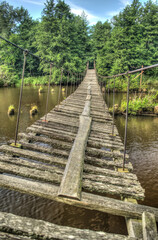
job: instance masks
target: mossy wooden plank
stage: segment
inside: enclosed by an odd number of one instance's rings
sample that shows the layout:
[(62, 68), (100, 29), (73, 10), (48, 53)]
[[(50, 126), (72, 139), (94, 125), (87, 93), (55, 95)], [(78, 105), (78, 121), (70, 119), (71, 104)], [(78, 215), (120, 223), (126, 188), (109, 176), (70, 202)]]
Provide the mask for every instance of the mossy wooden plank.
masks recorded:
[(142, 216), (142, 220), (143, 236), (143, 240), (158, 240), (157, 229), (155, 215), (149, 212), (143, 212)]
[(36, 240), (37, 238), (36, 239), (32, 237), (25, 236), (21, 235), (21, 237), (18, 233), (16, 234), (12, 234), (4, 232), (0, 232), (0, 239), (3, 240)]
[(30, 134), (23, 133), (19, 133), (18, 137), (19, 136), (22, 139), (26, 139), (30, 141), (37, 142), (39, 142), (49, 144), (63, 150), (70, 150), (72, 146), (72, 144), (62, 141), (55, 139), (51, 139), (46, 137), (40, 136), (35, 136), (35, 135), (30, 133)]
[(61, 202), (78, 207), (104, 212), (115, 215), (132, 218), (141, 218), (144, 211), (146, 211), (150, 212), (154, 214), (157, 221), (158, 221), (158, 209), (156, 208), (130, 203), (126, 203), (122, 201), (88, 193), (82, 192), (82, 196), (81, 201), (76, 200), (74, 199), (58, 197), (58, 186), (53, 185), (46, 183), (39, 182), (35, 182), (31, 180), (22, 179), (7, 175), (1, 174), (0, 177), (0, 186), (6, 188), (28, 194), (50, 199), (56, 201)]
[(83, 166), (84, 162), (85, 150), (87, 143), (87, 141), (89, 134), (91, 126), (91, 118), (83, 116), (80, 116), (80, 124), (78, 132), (69, 156), (67, 165), (66, 166), (64, 174), (60, 187), (59, 192), (59, 196), (62, 196), (74, 198), (80, 200), (81, 194), (82, 182), (82, 178)]
[(11, 155), (20, 156), (32, 159), (46, 163), (48, 163), (61, 166), (65, 166), (67, 159), (65, 159), (63, 158), (50, 156), (46, 154), (41, 154), (41, 153), (28, 150), (22, 149), (18, 149), (5, 145), (1, 146), (0, 147), (0, 151), (7, 153)]
[(27, 132), (36, 133), (37, 135), (41, 135), (41, 134), (49, 137), (53, 139), (57, 139), (62, 141), (73, 142), (75, 138), (75, 135), (66, 135), (65, 131), (64, 133), (51, 131), (46, 129), (37, 127), (36, 126), (32, 127), (33, 126), (29, 127), (28, 127), (26, 131)]

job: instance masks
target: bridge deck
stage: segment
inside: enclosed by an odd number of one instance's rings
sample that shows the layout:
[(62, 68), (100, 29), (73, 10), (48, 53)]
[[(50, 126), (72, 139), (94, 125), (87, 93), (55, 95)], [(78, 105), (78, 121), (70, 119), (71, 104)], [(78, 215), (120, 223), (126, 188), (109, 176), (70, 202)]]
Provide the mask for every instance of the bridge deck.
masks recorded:
[[(4, 145), (0, 147), (0, 170), (2, 174), (0, 176), (0, 186), (25, 193), (31, 194), (76, 206), (90, 209), (94, 209), (116, 215), (133, 218), (141, 218), (143, 212), (149, 211), (155, 215), (158, 220), (158, 210), (156, 209), (127, 202), (120, 201), (125, 198), (140, 199), (144, 199), (144, 192), (138, 180), (136, 175), (132, 173), (132, 166), (130, 162), (126, 163), (126, 167), (129, 172), (120, 172), (118, 169), (122, 167), (123, 157), (123, 145), (116, 128), (114, 128), (115, 137), (111, 137), (112, 127), (112, 120), (104, 101), (96, 77), (95, 70), (88, 70), (86, 77), (77, 90), (47, 115), (47, 123), (44, 122), (44, 117), (37, 121), (27, 129), (26, 133), (19, 134), (19, 141), (22, 145), (22, 149), (16, 148), (9, 145)], [(125, 239), (123, 238), (108, 238), (99, 238), (101, 239)], [(128, 154), (126, 158), (128, 161)]]

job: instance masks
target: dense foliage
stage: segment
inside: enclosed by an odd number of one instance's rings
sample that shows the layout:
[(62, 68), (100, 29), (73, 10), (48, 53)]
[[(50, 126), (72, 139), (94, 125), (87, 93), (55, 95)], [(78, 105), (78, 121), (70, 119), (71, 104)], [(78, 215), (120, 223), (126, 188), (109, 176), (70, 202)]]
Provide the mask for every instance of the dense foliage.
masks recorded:
[[(88, 58), (90, 50), (90, 38), (88, 32), (88, 23), (84, 14), (81, 16), (76, 16), (70, 12), (70, 8), (64, 1), (60, 0), (55, 4), (54, 0), (47, 0), (43, 10), (41, 20), (36, 21), (31, 18), (27, 10), (22, 7), (20, 8), (14, 8), (4, 1), (5, 2), (0, 3), (0, 35), (6, 38), (25, 49), (29, 49), (33, 53), (41, 57), (53, 62), (56, 67), (53, 71), (53, 75), (52, 80), (59, 79), (61, 68), (74, 72), (82, 72), (85, 70), (86, 62)], [(0, 83), (1, 85), (9, 83), (18, 83), (21, 76), (23, 60), (23, 53), (18, 49), (1, 40), (0, 51)], [(27, 57), (26, 74), (24, 75), (28, 77), (32, 76), (34, 77), (48, 75), (49, 71), (49, 64), (48, 64), (29, 55)]]
[[(111, 21), (99, 22), (90, 29), (84, 12), (81, 17), (72, 14), (69, 6), (62, 0), (54, 1), (56, 0), (46, 0), (46, 2), (40, 20), (33, 20), (30, 16), (27, 10), (22, 7), (16, 9), (5, 1), (0, 3), (0, 35), (20, 46), (43, 58), (53, 61), (56, 66), (53, 70), (52, 81), (58, 83), (60, 76), (62, 67), (73, 72), (84, 72), (87, 60), (91, 61), (91, 64), (95, 58), (98, 75), (108, 75), (120, 73), (132, 69), (157, 63), (158, 55), (158, 5), (150, 0), (142, 5), (138, 0), (133, 0), (132, 4), (127, 6), (117, 15)], [(20, 81), (23, 62), (23, 56), (22, 52), (4, 41), (0, 40), (0, 85), (16, 84)], [(44, 83), (47, 81), (49, 72), (49, 64), (48, 64), (29, 55), (27, 56), (26, 75), (29, 83), (33, 82)], [(158, 74), (158, 68), (145, 72), (147, 77), (155, 81)], [(126, 78), (116, 80), (116, 86), (122, 90), (126, 89)], [(134, 75), (132, 85), (134, 90), (139, 88), (139, 79)], [(62, 79), (66, 80), (66, 70)]]
[[(114, 16), (111, 23), (107, 21), (104, 23), (99, 22), (93, 27), (92, 32), (92, 36), (94, 49), (97, 62), (97, 67), (98, 73), (105, 76), (106, 75), (116, 74), (137, 68), (141, 67), (142, 65), (146, 66), (158, 63), (158, 5), (150, 0), (143, 5), (137, 0), (133, 0), (133, 4), (125, 6), (125, 9), (116, 16)], [(152, 71), (148, 71), (149, 75), (158, 75), (158, 69), (156, 68)]]

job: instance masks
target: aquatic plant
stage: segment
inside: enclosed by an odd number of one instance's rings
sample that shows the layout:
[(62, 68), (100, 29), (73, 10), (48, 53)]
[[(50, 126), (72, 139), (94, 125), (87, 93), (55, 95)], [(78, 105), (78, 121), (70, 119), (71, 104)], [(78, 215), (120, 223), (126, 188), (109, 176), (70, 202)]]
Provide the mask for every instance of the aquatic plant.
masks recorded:
[(10, 115), (10, 116), (15, 114), (15, 109), (14, 105), (10, 105), (8, 108), (8, 115)]
[(31, 108), (30, 113), (31, 116), (37, 114), (38, 112), (38, 107), (35, 105), (34, 104)]
[[(157, 104), (156, 102), (158, 94), (158, 91), (156, 94), (152, 95), (149, 94), (144, 97), (136, 97), (136, 96), (132, 99), (129, 100), (129, 104), (128, 113), (132, 115), (139, 115), (139, 114), (147, 112), (154, 113), (154, 108)], [(121, 105), (119, 109), (121, 113), (125, 113), (126, 111), (127, 103), (126, 101), (122, 101)]]
[(43, 93), (44, 91), (43, 87), (41, 85), (38, 91), (40, 92), (38, 93)]
[(65, 88), (63, 86), (62, 91), (63, 92), (65, 92)]

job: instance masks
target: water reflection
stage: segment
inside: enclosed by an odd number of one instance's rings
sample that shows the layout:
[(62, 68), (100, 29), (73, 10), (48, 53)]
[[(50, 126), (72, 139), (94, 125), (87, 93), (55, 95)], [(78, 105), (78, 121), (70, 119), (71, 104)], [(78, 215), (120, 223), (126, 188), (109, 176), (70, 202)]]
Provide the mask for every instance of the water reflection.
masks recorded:
[[(30, 87), (26, 86), (28, 87), (24, 87), (22, 102), (19, 131), (24, 132), (26, 128), (32, 124), (33, 122), (41, 117), (45, 114), (45, 110), (47, 94), (47, 87), (44, 87), (44, 91), (43, 93), (39, 93), (39, 87)], [(9, 105), (13, 104), (17, 112), (18, 104), (19, 88), (0, 88), (0, 144), (5, 142), (11, 138), (15, 137), (14, 136), (16, 120), (16, 115), (14, 116), (8, 116), (7, 112)], [(57, 103), (58, 99), (59, 87), (55, 85), (53, 93), (50, 89), (48, 111), (49, 111), (58, 104)], [(29, 112), (33, 104), (38, 106), (38, 110), (39, 110), (38, 114), (34, 116), (30, 116)], [(62, 92), (60, 99), (61, 102), (65, 97), (65, 92)], [(70, 93), (70, 86), (68, 89), (68, 96)]]

